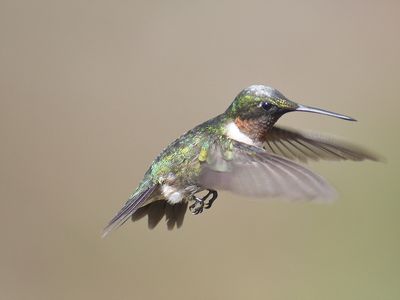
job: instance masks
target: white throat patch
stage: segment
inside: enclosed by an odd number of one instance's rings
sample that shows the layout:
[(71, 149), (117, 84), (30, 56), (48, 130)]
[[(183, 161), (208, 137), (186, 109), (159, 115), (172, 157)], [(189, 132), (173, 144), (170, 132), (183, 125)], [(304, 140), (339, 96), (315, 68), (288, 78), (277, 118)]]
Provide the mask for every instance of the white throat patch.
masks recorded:
[(231, 122), (226, 125), (227, 132), (227, 136), (232, 139), (246, 144), (252, 145), (256, 145), (256, 144), (249, 136), (245, 134), (241, 131), (240, 130), (234, 122)]

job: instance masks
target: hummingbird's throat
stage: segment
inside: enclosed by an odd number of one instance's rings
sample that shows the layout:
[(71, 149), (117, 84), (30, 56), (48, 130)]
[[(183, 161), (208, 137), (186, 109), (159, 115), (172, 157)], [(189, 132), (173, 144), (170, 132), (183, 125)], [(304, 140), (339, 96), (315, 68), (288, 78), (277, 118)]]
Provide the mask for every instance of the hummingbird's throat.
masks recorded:
[(272, 127), (274, 122), (271, 122), (272, 120), (266, 117), (260, 117), (256, 119), (240, 119), (238, 116), (234, 121), (234, 122), (238, 128), (242, 133), (246, 135), (252, 140), (256, 142), (262, 142), (266, 140), (268, 129)]

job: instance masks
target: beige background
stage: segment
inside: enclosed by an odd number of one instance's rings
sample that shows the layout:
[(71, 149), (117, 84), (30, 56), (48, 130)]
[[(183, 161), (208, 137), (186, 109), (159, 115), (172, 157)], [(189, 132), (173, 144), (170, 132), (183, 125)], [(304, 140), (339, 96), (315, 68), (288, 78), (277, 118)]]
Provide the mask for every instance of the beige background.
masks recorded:
[[(0, 299), (358, 299), (400, 299), (399, 147), (400, 5), (398, 1), (308, 1), (244, 1), (240, 3), (212, 1), (25, 1), (1, 0), (0, 5), (0, 194), (1, 239), (0, 256)], [(271, 201), (251, 201), (223, 192), (211, 211), (195, 217), (188, 214), (182, 230), (169, 232), (162, 225), (153, 231), (147, 230), (145, 222), (129, 223), (106, 239), (100, 239), (100, 230), (125, 201), (159, 151), (186, 130), (223, 111), (241, 89), (253, 83), (263, 83), (278, 88), (287, 96), (302, 103), (349, 114), (360, 120), (356, 124), (331, 118), (301, 113), (284, 116), (280, 124), (338, 135), (380, 153), (387, 159), (386, 163), (341, 163), (323, 162), (309, 166), (326, 177), (339, 191), (341, 198), (332, 205), (294, 204)]]

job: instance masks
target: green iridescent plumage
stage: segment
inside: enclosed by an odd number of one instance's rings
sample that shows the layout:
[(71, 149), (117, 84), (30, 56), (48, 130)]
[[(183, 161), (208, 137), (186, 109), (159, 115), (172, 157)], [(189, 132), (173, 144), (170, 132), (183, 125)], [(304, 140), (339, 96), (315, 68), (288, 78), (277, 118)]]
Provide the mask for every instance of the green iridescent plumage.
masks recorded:
[(219, 116), (200, 125), (189, 131), (176, 140), (165, 149), (153, 162), (147, 175), (161, 185), (160, 179), (165, 178), (170, 173), (174, 173), (179, 178), (188, 183), (194, 183), (196, 178), (199, 174), (201, 169), (201, 164), (205, 161), (204, 156), (207, 156), (208, 149), (211, 143), (215, 142), (218, 137), (222, 138), (225, 130), (222, 125), (226, 120), (223, 116)]

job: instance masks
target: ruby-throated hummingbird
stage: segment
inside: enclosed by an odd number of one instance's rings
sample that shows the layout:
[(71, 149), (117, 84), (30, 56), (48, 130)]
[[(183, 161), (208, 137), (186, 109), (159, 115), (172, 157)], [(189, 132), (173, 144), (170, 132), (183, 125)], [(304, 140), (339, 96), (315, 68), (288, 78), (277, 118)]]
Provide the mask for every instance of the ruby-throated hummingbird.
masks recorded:
[[(180, 227), (189, 202), (189, 208), (193, 214), (201, 213), (204, 208), (210, 208), (217, 195), (217, 190), (228, 190), (242, 195), (256, 197), (281, 197), (289, 199), (331, 199), (335, 194), (334, 190), (323, 178), (297, 163), (293, 160), (305, 161), (310, 160), (349, 160), (358, 161), (366, 159), (377, 160), (375, 156), (359, 148), (328, 139), (274, 126), (277, 120), (286, 113), (296, 111), (316, 113), (336, 117), (344, 120), (355, 121), (353, 118), (332, 112), (298, 104), (290, 100), (277, 90), (263, 85), (253, 85), (240, 92), (225, 112), (201, 124), (184, 134), (172, 143), (154, 160), (137, 189), (132, 193), (124, 206), (105, 228), (103, 235), (107, 234), (130, 218), (137, 220), (148, 214), (148, 228), (154, 228), (165, 215), (168, 228)], [(203, 191), (209, 192), (203, 196), (198, 195)]]

